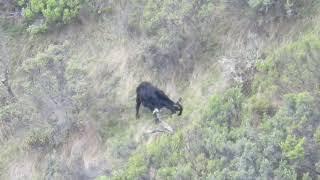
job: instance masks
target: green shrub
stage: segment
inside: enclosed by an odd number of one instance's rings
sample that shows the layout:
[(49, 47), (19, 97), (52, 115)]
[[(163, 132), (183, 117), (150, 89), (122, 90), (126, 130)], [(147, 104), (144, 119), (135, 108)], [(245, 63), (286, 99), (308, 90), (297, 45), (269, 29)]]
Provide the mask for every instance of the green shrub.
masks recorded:
[(160, 168), (157, 173), (158, 178), (157, 176), (157, 178), (162, 179), (170, 179), (170, 177), (174, 177), (174, 176), (176, 173), (177, 169), (173, 167), (162, 167), (164, 168)]
[(320, 51), (320, 39), (317, 32), (313, 32), (305, 35), (296, 41), (285, 45), (274, 52), (267, 56), (266, 60), (260, 62), (257, 66), (258, 72), (255, 79), (253, 87), (253, 92), (256, 93), (258, 92), (263, 93), (270, 97), (274, 97), (276, 93), (279, 96), (288, 93), (299, 92), (303, 89), (310, 92), (317, 91), (320, 85), (318, 80), (320, 77), (318, 72), (317, 74), (317, 69), (320, 68), (320, 63), (318, 60), (320, 56), (319, 49)]
[(137, 154), (136, 154), (130, 158), (129, 159), (127, 168), (122, 172), (121, 171), (119, 175), (115, 175), (113, 179), (120, 179), (118, 180), (125, 179), (139, 179), (143, 177), (147, 172), (148, 168), (147, 167), (147, 163), (145, 160), (144, 154), (143, 153), (139, 153)]
[(178, 177), (182, 176), (183, 172), (189, 171), (187, 167), (181, 167), (181, 170), (178, 170), (178, 166), (185, 163), (184, 153), (183, 149), (185, 145), (184, 142), (184, 138), (180, 132), (172, 136), (163, 136), (151, 143), (147, 145), (142, 149), (136, 153), (131, 156), (127, 165), (125, 169), (118, 171), (118, 175), (115, 176), (114, 179), (138, 179), (142, 177), (148, 177), (147, 173), (150, 167), (152, 167), (160, 171), (158, 173), (159, 178), (164, 179)]
[(174, 51), (178, 47), (183, 45), (189, 39), (196, 39), (201, 42), (201, 36), (206, 39), (212, 34), (206, 27), (212, 24), (210, 20), (212, 16), (217, 3), (210, 1), (204, 1), (200, 3), (196, 0), (166, 0), (162, 1), (152, 0), (145, 0), (134, 1), (130, 1), (133, 8), (129, 8), (131, 9), (135, 8), (129, 17), (129, 26), (141, 32), (145, 32), (154, 42), (152, 45), (163, 50), (166, 52)]
[(285, 142), (281, 143), (281, 148), (285, 156), (286, 157), (290, 160), (294, 160), (303, 158), (304, 156), (304, 149), (303, 147), (305, 140), (304, 138), (299, 139), (291, 135), (290, 135), (286, 138)]
[(297, 121), (300, 121), (306, 118), (309, 119), (313, 114), (315, 104), (314, 103), (314, 98), (307, 92), (301, 92), (303, 93), (292, 94), (288, 94), (284, 96), (285, 98), (286, 105), (288, 109), (288, 113), (292, 116), (294, 116)]
[(251, 110), (254, 113), (256, 113), (261, 116), (265, 114), (270, 115), (272, 115), (274, 110), (271, 99), (265, 96), (260, 95), (258, 94), (259, 95), (254, 95), (254, 96), (250, 98), (250, 102), (249, 102)]
[(226, 127), (231, 128), (231, 126), (233, 126), (241, 124), (241, 115), (243, 99), (243, 96), (241, 92), (240, 88), (231, 88), (226, 91), (223, 95), (216, 95), (212, 97), (209, 103), (209, 106), (205, 113), (207, 117), (208, 120), (212, 121), (221, 125), (225, 125)]
[[(253, 128), (250, 124), (246, 123), (245, 118), (252, 118), (251, 114), (242, 115), (248, 110), (243, 107), (244, 103), (249, 104), (250, 107), (256, 107), (258, 111), (265, 112), (269, 107), (271, 102), (260, 94), (247, 101), (241, 93), (240, 88), (229, 88), (223, 93), (214, 95), (210, 100), (204, 110), (201, 119), (194, 122), (187, 131), (179, 131), (172, 135), (163, 135), (132, 156), (140, 160), (129, 164), (123, 171), (121, 177), (129, 177), (133, 178), (148, 177), (149, 167), (156, 175), (156, 179), (209, 179), (213, 178), (222, 179), (290, 179), (298, 177), (295, 167), (305, 159), (305, 154), (311, 154), (316, 158), (317, 150), (309, 148), (311, 146), (306, 139), (307, 137), (316, 136), (315, 130), (308, 126), (317, 119), (317, 110), (314, 98), (308, 92), (296, 93), (291, 93), (283, 96), (284, 103), (279, 105), (278, 109), (273, 116), (266, 116), (260, 117), (261, 125)], [(228, 129), (228, 119), (233, 123)], [(135, 176), (128, 176), (128, 169)]]
[[(19, 5), (22, 9), (23, 15), (28, 22), (32, 25), (38, 27), (37, 30), (28, 30), (35, 33), (46, 31), (48, 25), (52, 25), (57, 23), (61, 23), (66, 24), (70, 22), (73, 19), (78, 16), (81, 5), (84, 1), (82, 0), (17, 0)], [(34, 25), (39, 19), (44, 21), (39, 25)], [(29, 28), (33, 29), (36, 27), (29, 27)]]
[(112, 178), (105, 176), (98, 176), (100, 177), (96, 177), (95, 180), (110, 180)]
[(281, 161), (279, 165), (279, 167), (275, 172), (275, 179), (277, 179), (288, 180), (297, 179), (297, 173), (296, 173), (294, 168), (293, 167), (288, 165), (286, 161)]

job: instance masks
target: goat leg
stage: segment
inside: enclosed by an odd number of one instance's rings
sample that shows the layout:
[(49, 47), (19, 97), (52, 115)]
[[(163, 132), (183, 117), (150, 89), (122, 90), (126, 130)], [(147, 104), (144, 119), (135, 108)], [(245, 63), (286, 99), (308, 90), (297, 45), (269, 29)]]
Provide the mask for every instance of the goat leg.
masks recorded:
[(157, 125), (160, 121), (159, 114), (159, 109), (155, 108), (153, 112), (153, 114), (155, 118), (155, 122)]

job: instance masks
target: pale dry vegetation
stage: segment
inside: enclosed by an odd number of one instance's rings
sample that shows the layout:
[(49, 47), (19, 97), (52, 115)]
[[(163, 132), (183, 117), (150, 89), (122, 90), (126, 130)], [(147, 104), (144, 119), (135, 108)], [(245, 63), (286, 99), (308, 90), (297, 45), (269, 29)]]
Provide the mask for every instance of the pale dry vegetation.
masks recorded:
[[(1, 15), (0, 42), (0, 138), (0, 179), (199, 179), (203, 178), (230, 179), (318, 179), (320, 174), (319, 79), (319, 23), (319, 3), (315, 1), (306, 2), (298, 1), (248, 0), (227, 1), (167, 0), (162, 1), (150, 0), (82, 1), (74, 0), (72, 5), (56, 0), (20, 0), (16, 3), (9, 1), (0, 2)], [(151, 81), (165, 91), (175, 100), (182, 96), (184, 108), (182, 117), (170, 116), (163, 112), (164, 120), (173, 127), (175, 133), (147, 133), (160, 127), (154, 124), (149, 110), (143, 109), (141, 119), (135, 120), (135, 87), (143, 80)], [(65, 9), (72, 9), (74, 14), (68, 14)]]

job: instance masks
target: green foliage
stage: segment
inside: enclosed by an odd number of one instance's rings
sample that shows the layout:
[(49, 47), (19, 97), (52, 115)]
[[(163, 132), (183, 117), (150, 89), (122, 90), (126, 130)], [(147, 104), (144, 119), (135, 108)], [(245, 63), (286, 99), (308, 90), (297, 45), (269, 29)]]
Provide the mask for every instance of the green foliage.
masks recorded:
[(297, 179), (297, 175), (293, 167), (289, 166), (288, 165), (286, 161), (281, 161), (278, 169), (275, 171), (276, 179), (280, 179), (287, 180)]
[(47, 26), (58, 23), (62, 23), (67, 24), (73, 19), (78, 16), (81, 5), (83, 2), (83, 0), (17, 0), (18, 4), (23, 10), (23, 14), (26, 19), (29, 23), (33, 23), (41, 19), (44, 21), (40, 25), (36, 23), (37, 24), (31, 24), (31, 27), (29, 27), (31, 33), (38, 33), (47, 31)]
[(123, 173), (123, 174), (114, 176), (114, 179), (138, 179), (142, 177), (143, 177), (143, 175), (147, 173), (147, 163), (142, 152), (131, 157), (128, 162), (128, 166)]
[(285, 95), (285, 101), (288, 109), (288, 113), (297, 121), (303, 122), (307, 119), (311, 119), (310, 118), (313, 114), (315, 104), (314, 103), (314, 98), (307, 92), (301, 92), (303, 93), (293, 94), (289, 94)]
[(139, 152), (135, 154), (130, 158), (127, 166), (125, 170), (115, 177), (115, 179), (135, 179), (143, 177), (148, 177), (148, 167), (159, 169), (158, 177), (162, 179), (167, 179), (171, 177), (178, 178), (188, 177), (188, 171), (190, 174), (190, 165), (183, 165), (185, 161), (184, 153), (185, 154), (183, 149), (185, 145), (184, 138), (181, 133), (175, 134), (177, 135), (160, 137), (159, 139), (152, 143), (148, 145), (143, 149)]
[(97, 180), (108, 180), (111, 179), (106, 176), (100, 176), (94, 179)]
[(170, 52), (178, 47), (182, 47), (186, 39), (197, 39), (202, 42), (202, 38), (207, 38), (211, 35), (209, 29), (205, 29), (213, 23), (210, 20), (213, 15), (214, 10), (218, 7), (218, 2), (214, 1), (203, 1), (200, 3), (196, 0), (166, 0), (162, 1), (152, 0), (146, 0), (138, 1), (130, 1), (132, 7), (136, 7), (129, 17), (129, 26), (141, 32), (145, 32), (149, 36), (152, 41), (154, 41), (153, 46), (163, 50), (165, 52)]
[(276, 113), (276, 109), (275, 105), (273, 105), (269, 94), (267, 95), (266, 95), (258, 93), (248, 99), (248, 101), (246, 104), (246, 108), (248, 108), (249, 112), (252, 117), (251, 123), (256, 126), (259, 125), (261, 120), (266, 116), (272, 116)]
[(281, 148), (285, 155), (289, 160), (293, 160), (300, 159), (304, 157), (304, 149), (303, 147), (305, 140), (304, 138), (300, 139), (298, 139), (295, 137), (290, 135), (286, 138), (285, 142), (281, 143)]
[[(123, 133), (119, 132), (118, 131), (117, 136), (111, 138), (111, 135), (107, 136), (109, 138), (108, 142), (110, 143), (108, 144), (112, 144), (112, 146), (108, 148), (112, 149), (111, 152), (114, 157), (121, 158), (129, 158), (130, 154), (131, 156), (131, 152), (135, 147), (136, 145), (132, 140), (129, 132), (126, 136), (120, 135)], [(113, 126), (109, 124), (110, 127), (106, 130), (112, 131), (111, 127), (113, 127), (115, 129), (116, 129), (113, 124)]]
[(144, 9), (143, 19), (144, 17), (143, 26), (146, 28), (151, 32), (163, 26), (163, 23), (171, 23), (177, 25), (182, 25), (184, 17), (189, 16), (189, 15), (195, 6), (196, 1), (185, 1), (187, 0), (179, 1), (176, 0), (172, 1), (166, 0), (160, 3), (160, 2), (153, 0), (151, 1), (147, 1), (147, 3)]
[(300, 91), (304, 89), (308, 91), (316, 91), (319, 86), (319, 74), (316, 69), (318, 69), (320, 65), (319, 59), (320, 55), (319, 51), (320, 47), (320, 41), (319, 36), (315, 33), (309, 33), (304, 36), (298, 40), (285, 46), (280, 48), (276, 51), (268, 56), (266, 60), (258, 64), (257, 68), (259, 71), (254, 83), (254, 92), (272, 93), (270, 97), (277, 93), (281, 94)]
[(192, 168), (190, 163), (186, 163), (188, 164), (181, 164), (175, 167), (168, 167), (160, 168), (157, 174), (156, 178), (159, 179), (190, 179), (194, 178), (194, 171)]
[[(177, 134), (171, 137), (166, 137), (162, 138), (158, 141), (147, 146), (147, 152), (150, 157), (152, 162), (155, 167), (164, 167), (170, 165), (177, 164), (183, 155), (183, 148), (182, 150), (184, 143), (183, 135), (180, 133)], [(165, 161), (164, 162), (163, 158), (166, 157)]]
[[(316, 140), (316, 130), (319, 126), (319, 114), (318, 99), (319, 75), (315, 69), (320, 65), (319, 55), (320, 40), (316, 32), (306, 34), (297, 40), (291, 43), (285, 45), (267, 56), (266, 60), (257, 65), (258, 72), (253, 83), (253, 95), (248, 106), (256, 106), (263, 110), (269, 106), (272, 102), (277, 102), (277, 106), (273, 106), (277, 113), (272, 117), (263, 116), (259, 118), (262, 122), (261, 127), (266, 140), (273, 143), (266, 146), (269, 147), (276, 146), (281, 148), (282, 154), (278, 160), (282, 159), (278, 170), (274, 171), (276, 176), (281, 179), (291, 179), (297, 177), (293, 167), (302, 162), (305, 158), (305, 154), (308, 154), (314, 158), (319, 155), (311, 142)], [(315, 137), (312, 141), (309, 137)], [(258, 101), (263, 101), (260, 103), (255, 103)]]
[(243, 98), (240, 88), (232, 88), (228, 90), (227, 90), (223, 96), (217, 95), (212, 97), (212, 98), (209, 102), (209, 107), (205, 113), (208, 117), (207, 118), (215, 123), (217, 123), (221, 125), (224, 125), (229, 128), (233, 125), (239, 125), (240, 123)]
[[(240, 88), (229, 88), (223, 93), (217, 94), (211, 97), (206, 107), (200, 107), (202, 114), (200, 119), (196, 120), (186, 131), (182, 130), (171, 136), (164, 136), (146, 146), (143, 151), (138, 151), (136, 155), (143, 156), (148, 168), (155, 173), (158, 179), (181, 179), (192, 177), (191, 179), (207, 178), (228, 179), (296, 179), (299, 172), (295, 170), (302, 162), (307, 160), (306, 156), (310, 155), (314, 158), (318, 157), (318, 152), (309, 137), (318, 137), (316, 130), (319, 126), (318, 117), (319, 119), (318, 95), (314, 92), (318, 90), (312, 86), (304, 86), (304, 91), (296, 92), (300, 89), (294, 80), (287, 81), (286, 85), (281, 77), (292, 72), (284, 66), (278, 67), (284, 63), (297, 63), (293, 61), (289, 61), (280, 54), (290, 55), (285, 47), (281, 49), (268, 57), (266, 61), (258, 65), (259, 72), (255, 80), (251, 96), (246, 97), (242, 94)], [(305, 38), (306, 43), (315, 42), (311, 47), (316, 47), (316, 39)], [(310, 50), (302, 50), (303, 57), (310, 57)], [(297, 41), (296, 49), (302, 49), (306, 46), (300, 47)], [(246, 123), (258, 120), (258, 124)], [(278, 100), (278, 104), (274, 106), (274, 100)], [(308, 62), (299, 60), (299, 64)], [(148, 177), (147, 173), (139, 175), (143, 176)], [(304, 79), (314, 78), (310, 75)], [(291, 55), (298, 51), (290, 51)]]

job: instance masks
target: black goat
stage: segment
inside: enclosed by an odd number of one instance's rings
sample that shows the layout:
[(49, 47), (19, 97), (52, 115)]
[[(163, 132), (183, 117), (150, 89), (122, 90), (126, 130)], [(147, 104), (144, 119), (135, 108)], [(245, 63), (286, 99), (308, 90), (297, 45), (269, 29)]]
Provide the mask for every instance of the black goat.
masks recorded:
[[(136, 90), (137, 95), (136, 98), (136, 118), (139, 118), (139, 109), (141, 104), (146, 107), (150, 109), (153, 113), (153, 114), (158, 113), (160, 109), (164, 107), (168, 109), (172, 112), (172, 114), (177, 112), (178, 111), (179, 111), (178, 115), (180, 116), (182, 114), (183, 108), (181, 104), (180, 105), (181, 97), (178, 102), (174, 102), (161, 90), (151, 84), (151, 83), (147, 82), (143, 82), (141, 83), (140, 83)], [(159, 118), (156, 118), (156, 122), (158, 122)]]

